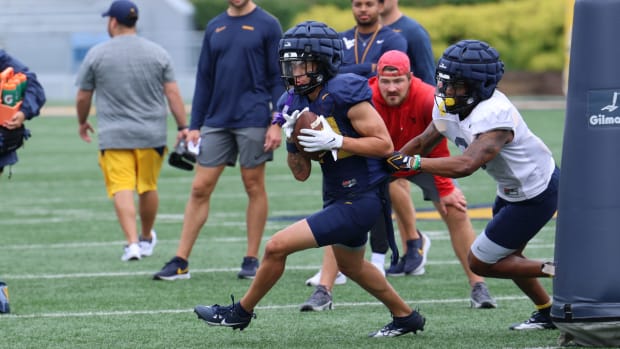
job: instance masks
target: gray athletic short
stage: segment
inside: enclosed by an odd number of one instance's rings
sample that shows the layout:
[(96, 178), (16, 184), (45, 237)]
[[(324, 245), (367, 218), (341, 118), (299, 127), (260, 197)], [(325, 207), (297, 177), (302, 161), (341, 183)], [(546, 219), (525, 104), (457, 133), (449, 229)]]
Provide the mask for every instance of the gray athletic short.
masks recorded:
[(244, 168), (253, 168), (273, 159), (273, 151), (263, 152), (267, 128), (241, 128), (235, 129), (203, 127), (201, 133), (200, 151), (197, 160), (200, 165), (206, 167), (216, 167), (224, 164), (228, 166), (235, 166), (238, 155), (240, 166)]

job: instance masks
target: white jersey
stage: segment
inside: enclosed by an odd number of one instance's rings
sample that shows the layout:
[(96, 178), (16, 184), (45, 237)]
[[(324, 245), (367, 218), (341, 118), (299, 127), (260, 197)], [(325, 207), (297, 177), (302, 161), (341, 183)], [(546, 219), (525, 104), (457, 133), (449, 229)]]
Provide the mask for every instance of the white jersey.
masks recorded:
[(532, 198), (543, 192), (547, 187), (555, 167), (555, 162), (549, 149), (539, 138), (530, 131), (522, 117), (516, 108), (503, 93), (496, 90), (490, 98), (479, 103), (472, 111), (468, 117), (460, 122), (459, 115), (441, 112), (436, 104), (433, 110), (433, 121), (438, 131), (455, 144), (463, 152), (473, 141), (475, 136), (492, 130), (501, 129), (511, 130), (514, 134), (513, 140), (509, 143), (504, 145), (498, 155), (482, 167), (497, 181), (497, 195), (503, 199), (512, 202), (521, 201)]

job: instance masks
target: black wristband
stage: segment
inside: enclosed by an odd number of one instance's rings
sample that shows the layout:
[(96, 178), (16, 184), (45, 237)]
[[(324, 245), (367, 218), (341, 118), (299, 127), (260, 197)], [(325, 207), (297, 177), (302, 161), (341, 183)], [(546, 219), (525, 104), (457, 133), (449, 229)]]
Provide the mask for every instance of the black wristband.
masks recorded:
[(178, 131), (182, 131), (189, 128), (187, 127), (189, 126), (178, 126), (177, 129)]

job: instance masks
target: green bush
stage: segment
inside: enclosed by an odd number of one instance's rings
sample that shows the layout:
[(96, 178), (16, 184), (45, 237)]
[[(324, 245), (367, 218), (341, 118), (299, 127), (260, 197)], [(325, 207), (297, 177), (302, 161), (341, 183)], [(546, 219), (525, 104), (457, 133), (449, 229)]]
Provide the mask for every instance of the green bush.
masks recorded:
[(562, 70), (564, 63), (564, 0), (524, 0), (522, 1), (507, 1), (497, 4), (491, 4), (463, 6), (440, 6), (428, 9), (404, 9), (403, 12), (418, 20), (428, 31), (431, 37), (435, 57), (438, 58), (447, 46), (459, 40), (473, 38), (488, 42), (498, 50), (508, 70), (528, 70), (533, 71)]
[[(347, 7), (350, 8), (350, 0), (270, 0), (253, 0), (256, 4), (266, 10), (280, 20), (283, 28), (287, 28), (291, 26), (291, 19), (297, 13), (305, 11), (314, 5), (320, 5), (323, 3), (340, 3), (342, 9)], [(190, 0), (195, 8), (195, 22), (197, 29), (204, 29), (209, 20), (226, 10), (228, 6), (228, 2), (223, 0), (213, 1), (215, 0)], [(345, 6), (343, 3), (349, 3)]]
[[(446, 47), (462, 39), (479, 39), (487, 42), (498, 50), (508, 70), (549, 71), (559, 71), (563, 69), (565, 48), (564, 43), (564, 0), (516, 0), (490, 4), (468, 5), (444, 5), (427, 8), (409, 8), (401, 6), (402, 12), (420, 22), (427, 30), (431, 38), (435, 59), (439, 58)], [(334, 6), (314, 6), (306, 11), (297, 14), (293, 20), (294, 23), (310, 19), (325, 22), (340, 32), (353, 27), (355, 23), (350, 9), (340, 10)]]
[[(314, 6), (330, 6), (339, 9), (350, 9), (351, 5), (351, 0), (254, 0), (254, 2), (278, 18), (284, 28), (288, 28), (296, 24), (293, 20), (296, 13), (303, 12)], [(196, 9), (195, 18), (196, 27), (199, 29), (204, 29), (209, 20), (225, 10), (228, 5), (226, 1), (202, 0), (191, 0)], [(428, 7), (446, 4), (459, 5), (489, 3), (496, 3), (503, 0), (399, 0), (400, 7)]]
[[(507, 70), (558, 71), (563, 69), (565, 49), (564, 22), (565, 0), (399, 0), (402, 12), (417, 20), (427, 29), (431, 38), (435, 59), (439, 57), (446, 47), (462, 39), (472, 38), (487, 41), (499, 51)], [(257, 4), (279, 18), (284, 30), (304, 20), (316, 20), (325, 22), (339, 31), (347, 30), (355, 25), (350, 6), (351, 0), (254, 0)], [(196, 8), (196, 22), (198, 28), (203, 28), (210, 19), (227, 8), (227, 1), (219, 1), (215, 5), (213, 0), (192, 0)], [(413, 3), (417, 7), (408, 7)]]
[(447, 4), (452, 5), (468, 5), (472, 4), (493, 3), (501, 2), (503, 0), (400, 0), (399, 3), (400, 7), (428, 7)]

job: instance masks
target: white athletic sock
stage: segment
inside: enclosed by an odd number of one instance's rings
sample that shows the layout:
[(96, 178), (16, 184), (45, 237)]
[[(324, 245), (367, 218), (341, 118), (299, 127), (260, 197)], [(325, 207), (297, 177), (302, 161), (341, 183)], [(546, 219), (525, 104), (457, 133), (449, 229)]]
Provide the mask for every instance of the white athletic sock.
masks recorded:
[(371, 258), (371, 263), (378, 265), (384, 265), (385, 263), (385, 254), (376, 253), (372, 253)]

